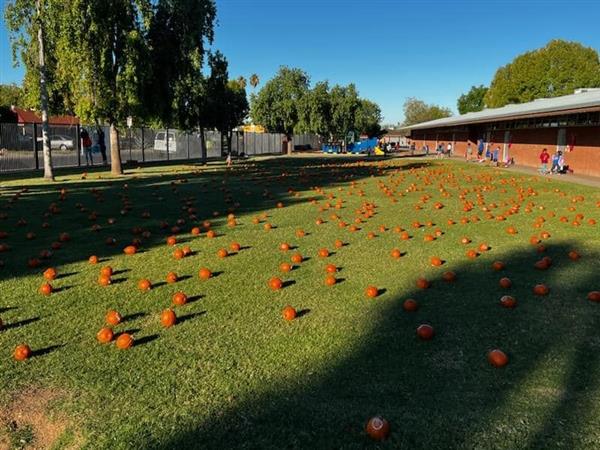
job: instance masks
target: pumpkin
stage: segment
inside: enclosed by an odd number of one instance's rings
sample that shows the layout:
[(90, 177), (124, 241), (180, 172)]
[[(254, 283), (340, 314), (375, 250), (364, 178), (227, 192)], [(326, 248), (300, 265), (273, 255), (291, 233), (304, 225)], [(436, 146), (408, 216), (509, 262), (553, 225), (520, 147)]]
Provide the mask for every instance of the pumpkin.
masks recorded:
[(337, 239), (334, 244), (335, 248), (342, 248), (344, 245), (343, 241), (338, 239)]
[(422, 277), (421, 277), (417, 279), (416, 284), (417, 288), (422, 289), (428, 289), (430, 286), (430, 282), (426, 279)]
[(282, 242), (279, 247), (281, 251), (286, 251), (290, 250), (290, 244), (286, 242)]
[(273, 227), (272, 224), (268, 223), (265, 223), (263, 226), (264, 230), (266, 231), (270, 231), (272, 228)]
[(414, 312), (418, 310), (418, 306), (419, 306), (416, 300), (412, 299), (408, 299), (403, 302), (403, 309), (408, 312)]
[(533, 293), (538, 296), (543, 296), (548, 295), (549, 291), (549, 289), (546, 285), (542, 284), (537, 284), (533, 289)]
[(193, 227), (191, 230), (191, 234), (194, 235), (198, 235), (202, 232), (201, 231), (199, 227)]
[(423, 340), (431, 340), (435, 334), (434, 329), (431, 325), (426, 324), (422, 324), (417, 328), (416, 332), (418, 337)]
[(365, 429), (370, 438), (376, 441), (381, 441), (385, 440), (389, 436), (390, 430), (390, 426), (387, 420), (379, 416), (375, 416), (377, 417), (370, 418), (367, 423)]
[(220, 258), (224, 258), (228, 256), (229, 255), (228, 251), (224, 248), (222, 248), (217, 251), (217, 256)]
[(111, 284), (111, 277), (106, 275), (100, 275), (98, 279), (98, 284), (101, 286), (107, 286)]
[(283, 283), (281, 279), (277, 277), (272, 277), (269, 281), (268, 286), (273, 290), (279, 290), (283, 287)]
[(46, 280), (51, 281), (55, 280), (57, 276), (57, 273), (55, 269), (53, 268), (49, 268), (44, 271), (43, 276)]
[(300, 264), (303, 260), (303, 256), (299, 253), (292, 254), (291, 261), (296, 264)]
[(138, 289), (142, 291), (149, 291), (152, 287), (152, 286), (151, 282), (147, 279), (140, 279), (138, 283)]
[(15, 360), (19, 361), (23, 361), (27, 359), (31, 356), (31, 351), (30, 347), (26, 344), (19, 344), (21, 345), (17, 345), (14, 351), (13, 356)]
[(456, 276), (455, 272), (451, 271), (447, 271), (442, 275), (442, 279), (445, 281), (450, 283), (456, 281)]
[(304, 230), (300, 229), (298, 229), (298, 231), (297, 229), (295, 233), (296, 235), (296, 236), (300, 238), (305, 236), (306, 234)]
[(549, 268), (549, 265), (548, 260), (544, 259), (541, 259), (534, 264), (535, 269), (541, 270), (545, 270)]
[(324, 248), (320, 248), (318, 252), (319, 257), (323, 258), (327, 258), (329, 256), (329, 252), (328, 249)]
[(173, 258), (177, 260), (183, 259), (185, 255), (182, 249), (175, 249), (173, 252)]
[(217, 235), (215, 231), (213, 230), (208, 230), (206, 234), (206, 237), (211, 239), (216, 237)]
[(174, 236), (168, 236), (166, 240), (166, 244), (169, 246), (173, 246), (177, 244), (177, 238)]
[(379, 292), (378, 288), (374, 286), (368, 286), (365, 291), (365, 295), (369, 298), (374, 298), (378, 296)]
[(128, 245), (130, 246), (126, 246), (123, 250), (123, 253), (127, 255), (133, 255), (137, 252), (137, 248), (133, 245)]
[(441, 266), (443, 263), (442, 259), (436, 256), (432, 257), (431, 256), (430, 261), (431, 265), (437, 267), (437, 266)]
[(108, 276), (108, 277), (112, 276), (113, 272), (113, 271), (112, 267), (108, 266), (104, 266), (106, 267), (102, 267), (100, 271), (100, 275)]
[(181, 306), (186, 304), (188, 300), (188, 298), (185, 293), (181, 292), (176, 292), (172, 297), (172, 302), (174, 305)]
[(122, 317), (120, 313), (114, 310), (110, 310), (105, 314), (105, 319), (106, 323), (110, 325), (115, 326), (121, 323), (122, 319)]
[(506, 354), (502, 351), (498, 349), (494, 349), (489, 352), (487, 356), (489, 363), (493, 366), (498, 368), (503, 367), (508, 363), (508, 358)]
[(485, 252), (489, 250), (489, 246), (485, 243), (481, 243), (478, 248), (480, 252)]
[(505, 264), (501, 261), (496, 261), (492, 263), (492, 269), (496, 271), (500, 271), (504, 269), (505, 268)]
[(166, 309), (161, 313), (160, 320), (162, 326), (166, 328), (168, 328), (176, 324), (176, 316), (173, 310), (171, 309)]
[(112, 341), (114, 337), (114, 334), (112, 329), (108, 327), (103, 327), (97, 332), (96, 337), (98, 341), (98, 342), (103, 343), (101, 344), (107, 343)]
[(500, 302), (500, 303), (502, 307), (511, 309), (515, 307), (516, 307), (517, 303), (514, 297), (507, 295), (501, 297)]
[(333, 264), (327, 264), (325, 268), (325, 271), (330, 274), (333, 274), (337, 272), (337, 267)]
[(401, 258), (402, 254), (400, 250), (396, 248), (395, 248), (391, 251), (390, 255), (392, 258), (397, 259)]
[(279, 265), (280, 272), (281, 271), (287, 273), (291, 271), (293, 267), (292, 265), (286, 262), (284, 262)]
[(51, 284), (49, 283), (44, 283), (40, 286), (39, 291), (42, 295), (48, 296), (53, 292), (53, 288)]
[(232, 242), (229, 247), (231, 251), (235, 252), (239, 252), (241, 250), (241, 246), (240, 244), (236, 242)]
[(169, 272), (166, 277), (166, 281), (168, 284), (172, 284), (177, 282), (178, 281), (178, 277), (176, 273), (174, 272)]
[(581, 256), (580, 255), (577, 251), (573, 250), (568, 253), (569, 260), (570, 258), (572, 261), (576, 261), (580, 259)]
[(130, 334), (126, 333), (121, 333), (116, 340), (116, 344), (117, 348), (122, 349), (128, 349), (132, 347), (134, 343), (134, 339), (133, 338)]
[(505, 277), (504, 277), (499, 280), (499, 284), (501, 288), (507, 289), (512, 287), (512, 282), (509, 278)]
[(88, 259), (88, 261), (89, 263), (94, 265), (98, 263), (99, 262), (99, 258), (95, 255), (91, 255)]
[(325, 279), (325, 284), (328, 286), (332, 286), (336, 284), (337, 282), (337, 280), (334, 275), (328, 274)]
[(282, 309), (282, 315), (285, 321), (290, 321), (297, 317), (297, 311), (292, 307), (288, 305)]
[(207, 280), (212, 277), (212, 272), (207, 268), (204, 267), (199, 270), (199, 278), (203, 280)]
[(589, 301), (596, 302), (600, 302), (600, 291), (592, 291), (588, 293), (587, 298)]
[(474, 259), (477, 258), (478, 254), (476, 250), (471, 249), (466, 252), (466, 256), (470, 259)]

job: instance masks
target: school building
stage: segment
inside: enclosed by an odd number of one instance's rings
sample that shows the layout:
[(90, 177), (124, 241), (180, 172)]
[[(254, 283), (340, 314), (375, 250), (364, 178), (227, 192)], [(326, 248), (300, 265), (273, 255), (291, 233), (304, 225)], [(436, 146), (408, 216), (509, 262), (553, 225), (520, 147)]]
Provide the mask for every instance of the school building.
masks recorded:
[(404, 128), (410, 131), (410, 138), (418, 150), (427, 143), (433, 153), (439, 143), (452, 143), (455, 155), (464, 156), (469, 141), (476, 157), (478, 140), (482, 139), (493, 149), (500, 146), (500, 161), (506, 161), (513, 157), (515, 164), (537, 167), (540, 163), (539, 155), (544, 147), (552, 154), (557, 150), (563, 151), (565, 163), (573, 173), (587, 175), (600, 176), (600, 89), (577, 89), (574, 94), (559, 97), (539, 99), (528, 103), (508, 105), (502, 108), (486, 109), (482, 111), (420, 123)]

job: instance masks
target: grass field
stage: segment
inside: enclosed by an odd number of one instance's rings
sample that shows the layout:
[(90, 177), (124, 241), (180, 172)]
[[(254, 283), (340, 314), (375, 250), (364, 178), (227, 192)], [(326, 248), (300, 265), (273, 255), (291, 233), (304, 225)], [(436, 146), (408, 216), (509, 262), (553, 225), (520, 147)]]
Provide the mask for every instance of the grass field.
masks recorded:
[[(599, 448), (600, 440), (600, 305), (587, 300), (588, 292), (600, 289), (600, 236), (594, 220), (600, 220), (600, 190), (559, 181), (450, 161), (412, 160), (369, 160), (303, 157), (260, 159), (227, 171), (223, 166), (164, 166), (132, 170), (117, 180), (102, 172), (67, 174), (51, 185), (20, 177), (2, 181), (0, 230), (9, 249), (0, 254), (0, 319), (0, 447), (148, 449), (199, 448), (540, 448)], [(113, 331), (132, 333), (136, 344), (126, 351), (95, 341), (108, 309), (117, 309), (125, 318)], [(386, 443), (373, 443), (363, 429), (368, 418), (380, 413), (391, 423), (392, 432)], [(171, 328), (162, 328), (159, 317), (176, 291), (184, 291), (192, 301), (174, 308), (179, 322)], [(27, 262), (49, 248), (65, 231), (71, 238), (34, 270)], [(46, 267), (55, 267), (59, 276), (49, 297), (38, 293)], [(493, 368), (487, 361), (488, 350), (500, 348), (510, 357), (505, 368)], [(34, 356), (20, 363), (11, 357), (16, 344), (29, 344)], [(189, 230), (209, 220), (218, 237), (194, 236)], [(116, 271), (110, 287), (97, 284), (100, 268), (109, 265)], [(418, 339), (415, 329), (425, 323), (433, 325), (436, 334), (430, 342)], [(278, 270), (297, 251), (305, 259), (287, 274)], [(325, 266), (330, 263), (338, 267), (335, 286), (325, 286)], [(302, 313), (292, 322), (284, 321), (280, 311), (289, 304)], [(236, 241), (243, 249), (222, 259), (216, 252)], [(175, 261), (172, 251), (189, 244), (194, 254)], [(507, 293), (517, 299), (517, 308), (505, 309), (498, 302)], [(135, 239), (142, 240), (137, 254), (128, 257), (122, 250)], [(550, 269), (537, 271), (533, 265), (545, 255), (553, 259)], [(418, 312), (404, 312), (402, 304), (409, 297), (419, 302)], [(540, 282), (550, 287), (548, 296), (535, 296), (532, 288)], [(284, 281), (284, 288), (273, 292), (267, 282), (276, 275)], [(218, 275), (206, 281), (198, 278), (201, 266)], [(176, 247), (165, 245), (179, 219)], [(136, 285), (146, 277), (155, 287), (142, 293)], [(369, 284), (380, 289), (375, 299), (364, 296)], [(167, 272), (176, 271), (181, 281), (165, 284)], [(431, 281), (430, 289), (416, 288), (419, 276)], [(510, 290), (498, 286), (502, 276), (513, 280)], [(443, 272), (455, 271), (456, 282), (443, 281)], [(227, 226), (227, 213), (234, 212), (238, 225)], [(278, 249), (282, 241), (297, 247), (287, 252)], [(492, 262), (503, 261), (506, 269), (494, 272)], [(96, 266), (87, 262), (93, 253), (102, 259)], [(573, 249), (582, 255), (576, 262), (567, 257)], [(438, 268), (430, 263), (434, 255), (444, 261)], [(330, 257), (318, 257), (320, 248), (329, 248)], [(389, 255), (394, 247), (403, 253), (397, 260)], [(476, 258), (467, 258), (468, 249), (478, 251)], [(336, 249), (336, 238), (346, 245)]]

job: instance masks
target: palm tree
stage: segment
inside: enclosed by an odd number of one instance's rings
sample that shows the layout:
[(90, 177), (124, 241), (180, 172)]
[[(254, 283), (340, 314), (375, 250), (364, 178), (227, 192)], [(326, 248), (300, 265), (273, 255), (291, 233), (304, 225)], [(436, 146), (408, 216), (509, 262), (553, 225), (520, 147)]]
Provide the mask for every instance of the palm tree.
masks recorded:
[(239, 84), (242, 89), (246, 89), (245, 88), (247, 84), (247, 81), (245, 77), (241, 76), (237, 78), (237, 80)]
[(257, 74), (252, 74), (250, 78), (250, 85), (255, 89), (259, 83), (260, 82), (259, 78)]

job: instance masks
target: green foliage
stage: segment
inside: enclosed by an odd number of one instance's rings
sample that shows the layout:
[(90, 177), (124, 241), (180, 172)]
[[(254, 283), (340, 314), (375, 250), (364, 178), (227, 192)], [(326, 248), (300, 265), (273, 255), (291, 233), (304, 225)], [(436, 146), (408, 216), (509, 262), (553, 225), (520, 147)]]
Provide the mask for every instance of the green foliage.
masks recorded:
[(296, 131), (300, 133), (315, 133), (322, 136), (329, 136), (331, 132), (331, 122), (332, 108), (328, 82), (317, 82), (313, 89), (309, 90), (302, 98), (299, 105), (299, 121), (296, 127)]
[(267, 82), (257, 95), (253, 95), (251, 101), (251, 117), (254, 122), (263, 126), (270, 132), (277, 133), (283, 133), (289, 136), (297, 129), (300, 119), (300, 105), (303, 101), (303, 97), (309, 92), (309, 76), (300, 69), (282, 66), (276, 76)]
[(598, 53), (595, 49), (583, 46), (579, 43), (560, 40), (552, 40), (545, 47), (525, 53), (517, 57), (510, 63), (498, 69), (487, 93), (484, 100), (489, 107), (500, 107), (507, 104), (528, 102), (538, 98), (546, 98), (572, 94), (575, 89), (587, 87), (600, 87), (600, 61)]
[(428, 121), (434, 120), (451, 116), (452, 114), (450, 109), (436, 105), (431, 105), (427, 104), (421, 100), (414, 98), (408, 98), (404, 104), (404, 113), (405, 119), (402, 126), (407, 126)]
[(484, 98), (488, 90), (488, 88), (483, 85), (478, 86), (472, 86), (468, 93), (464, 94), (460, 96), (457, 102), (457, 108), (460, 114), (465, 114), (469, 112), (475, 112), (483, 110), (485, 106)]
[(334, 140), (339, 140), (344, 139), (346, 135), (349, 131), (355, 130), (355, 123), (356, 113), (360, 105), (360, 100), (354, 83), (347, 86), (341, 86), (337, 85), (332, 88), (330, 93), (331, 101), (331, 134)]
[(11, 105), (20, 106), (21, 104), (21, 100), (23, 93), (23, 89), (15, 84), (0, 84), (0, 107), (6, 107), (10, 108)]
[(382, 128), (380, 124), (382, 119), (381, 109), (377, 104), (369, 100), (364, 99), (360, 99), (358, 108), (355, 117), (355, 124), (354, 128), (360, 132), (366, 134), (370, 137), (377, 137), (381, 134)]

